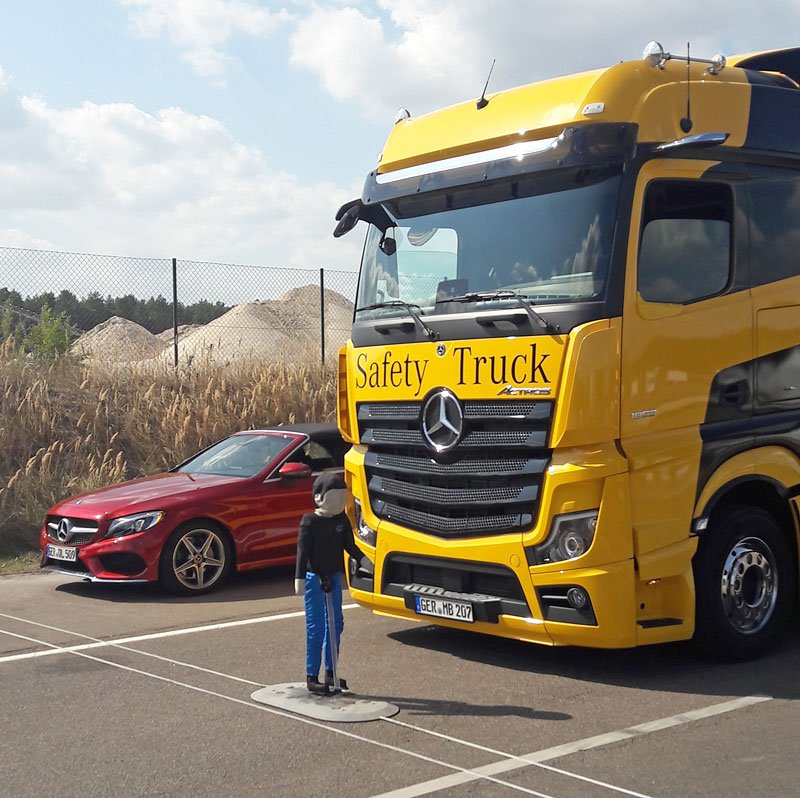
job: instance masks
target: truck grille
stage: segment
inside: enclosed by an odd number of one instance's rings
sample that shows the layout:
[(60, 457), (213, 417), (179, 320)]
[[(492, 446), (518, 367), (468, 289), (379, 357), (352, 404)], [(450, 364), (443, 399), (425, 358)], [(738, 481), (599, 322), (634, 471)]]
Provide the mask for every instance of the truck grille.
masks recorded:
[(380, 402), (360, 403), (357, 409), (361, 443), (368, 447), (365, 464), (371, 508), (378, 516), (410, 528), (445, 538), (468, 537), (516, 532), (529, 528), (535, 523), (542, 480), (552, 454), (547, 447), (553, 404), (548, 401), (513, 400), (487, 401), (463, 401), (464, 430), (459, 443), (445, 455), (436, 455), (425, 445), (420, 422), (422, 402)]

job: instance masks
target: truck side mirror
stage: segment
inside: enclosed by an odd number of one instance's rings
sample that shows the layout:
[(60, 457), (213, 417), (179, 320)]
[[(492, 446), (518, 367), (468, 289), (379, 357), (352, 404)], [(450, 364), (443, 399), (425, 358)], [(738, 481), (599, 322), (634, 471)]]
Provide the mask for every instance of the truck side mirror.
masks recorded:
[(360, 200), (355, 200), (341, 207), (337, 213), (336, 217), (338, 223), (332, 235), (337, 238), (342, 236), (354, 228), (359, 220), (362, 204)]

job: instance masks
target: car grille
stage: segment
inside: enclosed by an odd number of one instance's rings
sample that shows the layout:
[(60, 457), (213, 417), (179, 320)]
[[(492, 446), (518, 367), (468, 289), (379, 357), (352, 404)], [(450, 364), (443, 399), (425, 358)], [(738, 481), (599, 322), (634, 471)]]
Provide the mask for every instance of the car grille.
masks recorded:
[(445, 455), (436, 455), (425, 445), (420, 426), (421, 402), (372, 402), (359, 404), (357, 411), (361, 443), (368, 447), (365, 464), (371, 508), (378, 516), (410, 528), (445, 538), (465, 537), (516, 532), (529, 528), (536, 522), (542, 479), (552, 454), (547, 447), (553, 402), (523, 400), (463, 401), (464, 430), (459, 443)]
[[(98, 531), (98, 523), (94, 521), (77, 518), (67, 518), (60, 516), (47, 516), (46, 523), (48, 538), (63, 545), (81, 545), (90, 542), (96, 535)], [(58, 528), (65, 519), (67, 523), (68, 533), (67, 539), (61, 540), (58, 536)]]

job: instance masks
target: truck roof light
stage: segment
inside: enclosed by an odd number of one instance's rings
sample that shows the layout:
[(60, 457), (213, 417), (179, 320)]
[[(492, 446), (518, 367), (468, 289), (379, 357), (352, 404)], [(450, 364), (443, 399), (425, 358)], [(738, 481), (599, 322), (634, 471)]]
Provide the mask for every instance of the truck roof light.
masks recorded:
[(717, 75), (720, 71), (726, 67), (727, 61), (726, 57), (720, 53), (716, 53), (711, 60), (711, 64), (707, 70), (708, 74)]
[(664, 50), (662, 45), (658, 42), (653, 40), (648, 43), (643, 50), (642, 59), (649, 65), (653, 67), (663, 67), (667, 55)]
[[(642, 60), (651, 67), (655, 67), (663, 69), (666, 62), (670, 60), (680, 60), (689, 62), (689, 56), (682, 56), (673, 54), (665, 51), (662, 45), (654, 40), (648, 43), (645, 47), (642, 54)], [(690, 62), (696, 62), (708, 64), (707, 73), (713, 75), (717, 75), (721, 70), (725, 68), (727, 61), (726, 57), (721, 53), (717, 53), (710, 59), (692, 57)]]

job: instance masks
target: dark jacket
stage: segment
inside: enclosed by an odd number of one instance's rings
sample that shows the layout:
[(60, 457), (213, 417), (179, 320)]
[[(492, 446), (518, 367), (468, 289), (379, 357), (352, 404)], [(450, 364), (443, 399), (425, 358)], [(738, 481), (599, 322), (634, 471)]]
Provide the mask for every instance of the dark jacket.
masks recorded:
[(326, 576), (343, 571), (343, 554), (346, 550), (354, 559), (360, 560), (363, 555), (355, 543), (350, 522), (344, 513), (331, 517), (322, 517), (312, 512), (304, 515), (300, 523), (297, 548), (296, 579), (304, 578), (307, 571)]

